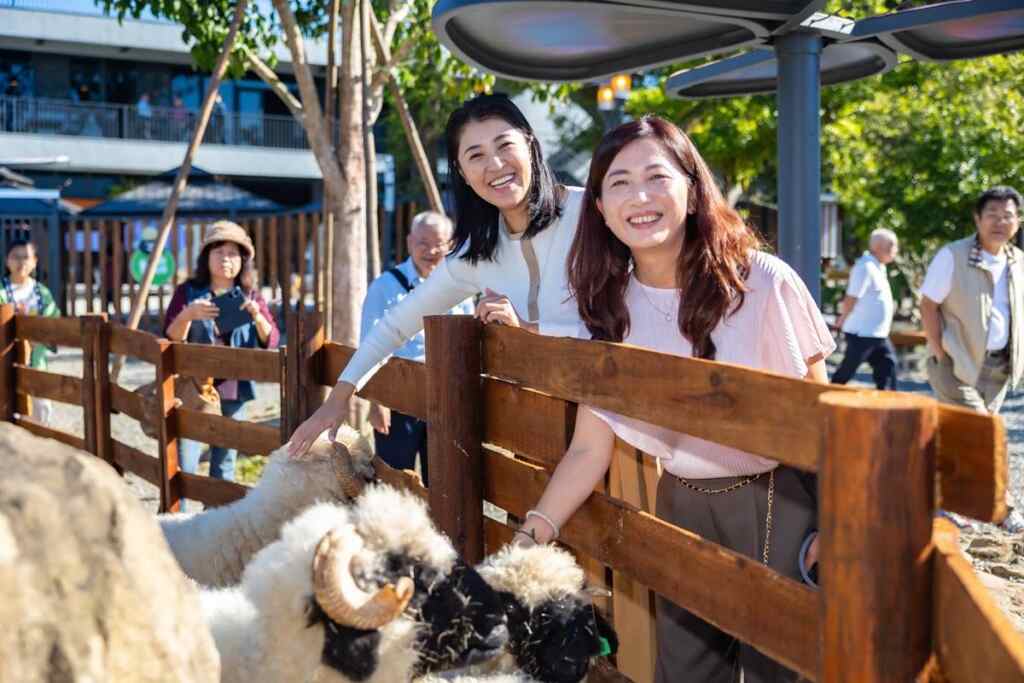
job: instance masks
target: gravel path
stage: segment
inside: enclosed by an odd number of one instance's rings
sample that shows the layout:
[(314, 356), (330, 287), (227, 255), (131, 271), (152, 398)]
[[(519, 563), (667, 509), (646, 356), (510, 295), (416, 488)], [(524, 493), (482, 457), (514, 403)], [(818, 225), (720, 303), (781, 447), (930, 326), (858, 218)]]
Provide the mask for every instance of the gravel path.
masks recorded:
[[(1024, 533), (1010, 534), (992, 525), (969, 521), (962, 530), (962, 543), (982, 577), (1004, 609), (1014, 618), (1019, 629), (1024, 631)], [(1024, 392), (1019, 392), (1008, 397), (1002, 411), (1009, 439), (1011, 493), (1024, 506)], [(124, 415), (113, 415), (112, 420), (112, 434), (115, 439), (151, 455), (156, 455), (156, 443), (142, 433), (135, 421)], [(276, 421), (279, 416), (279, 390), (277, 385), (257, 384), (257, 399), (248, 405), (248, 418), (262, 422)], [(54, 403), (52, 426), (82, 436), (82, 408)], [(50, 371), (81, 377), (82, 354), (80, 350), (63, 348), (51, 358)], [(121, 375), (119, 383), (131, 390), (153, 379), (153, 367), (145, 363), (128, 361)], [(128, 485), (148, 509), (156, 512), (159, 501), (158, 489), (130, 472), (125, 478)], [(901, 390), (931, 394), (925, 375), (920, 369), (904, 370), (901, 376)], [(906, 357), (912, 367), (923, 367), (923, 354), (920, 350)], [(850, 383), (854, 385), (873, 386), (868, 372), (862, 372)], [(834, 356), (829, 361), (830, 373), (841, 358)]]

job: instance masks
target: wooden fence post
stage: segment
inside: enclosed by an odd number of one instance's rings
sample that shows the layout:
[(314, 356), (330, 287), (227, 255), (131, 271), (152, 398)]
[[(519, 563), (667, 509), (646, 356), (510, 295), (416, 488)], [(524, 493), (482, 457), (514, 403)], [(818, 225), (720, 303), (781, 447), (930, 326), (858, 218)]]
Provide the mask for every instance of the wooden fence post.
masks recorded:
[(482, 463), (483, 412), (482, 359), (482, 324), (472, 316), (444, 316), (425, 317), (426, 342), (428, 449), (430, 480), (428, 490), (430, 507), (436, 523), (451, 539), (456, 549), (467, 562), (475, 564), (482, 560), (484, 546), (482, 504), (483, 498)]
[(321, 351), (325, 342), (322, 315), (318, 312), (294, 311), (289, 308), (285, 313), (287, 337), (282, 401), (282, 423), (288, 426), (282, 434), (282, 440), (289, 439), (294, 430), (319, 407), (323, 399), (322, 389), (318, 381), (322, 359)]
[(825, 423), (823, 453), (820, 464), (820, 487), (822, 646), (818, 680), (822, 683), (883, 683), (914, 680), (929, 660), (931, 649), (932, 579), (930, 550), (935, 501), (935, 439), (938, 412), (935, 401), (923, 396), (853, 392), (826, 392), (820, 397)]
[[(14, 351), (14, 362), (23, 367), (28, 367), (30, 363), (31, 349), (30, 343), (26, 340), (16, 340)], [(21, 417), (32, 417), (33, 411), (31, 397), (27, 392), (16, 393), (15, 410)]]
[(161, 499), (160, 512), (179, 512), (182, 490), (182, 480), (180, 476), (179, 445), (175, 415), (175, 375), (173, 345), (169, 340), (160, 339), (156, 342), (159, 350), (160, 362), (156, 369), (156, 399), (151, 403), (155, 414), (150, 418), (155, 421), (158, 431), (158, 455), (160, 463)]
[(2, 304), (0, 308), (0, 421), (12, 421), (16, 410), (16, 382), (14, 366), (16, 333), (15, 328), (15, 308), (13, 304)]
[(106, 314), (83, 316), (80, 320), (83, 355), (83, 371), (82, 394), (83, 418), (86, 450), (109, 463), (122, 475), (122, 469), (114, 462), (112, 446), (110, 420), (110, 381), (109, 366), (110, 332)]

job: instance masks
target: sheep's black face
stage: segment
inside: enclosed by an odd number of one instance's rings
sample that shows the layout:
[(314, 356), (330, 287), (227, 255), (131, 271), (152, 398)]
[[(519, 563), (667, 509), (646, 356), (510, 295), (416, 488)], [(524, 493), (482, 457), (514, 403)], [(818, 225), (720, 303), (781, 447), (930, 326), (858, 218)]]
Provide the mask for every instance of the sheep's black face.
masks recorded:
[(544, 683), (578, 683), (587, 675), (591, 658), (601, 654), (601, 637), (608, 640), (613, 650), (618, 645), (613, 630), (604, 619), (589, 603), (571, 596), (545, 602), (530, 611), (509, 593), (501, 593), (509, 619), (511, 650), (518, 666), (531, 676)]
[(388, 558), (386, 571), (393, 579), (402, 576), (412, 576), (416, 589), (410, 607), (416, 611), (421, 628), (417, 648), (421, 654), (417, 673), (425, 673), (462, 667), (498, 656), (509, 638), (503, 606), (497, 594), (483, 579), (477, 571), (459, 559), (448, 574), (442, 574), (433, 568), (413, 563), (406, 557), (394, 555)]
[(353, 681), (362, 681), (368, 679), (378, 667), (377, 651), (381, 636), (379, 631), (357, 629), (339, 624), (331, 619), (314, 599), (310, 597), (307, 612), (309, 626), (322, 625), (325, 633), (324, 645), (320, 661), (326, 666), (336, 670)]

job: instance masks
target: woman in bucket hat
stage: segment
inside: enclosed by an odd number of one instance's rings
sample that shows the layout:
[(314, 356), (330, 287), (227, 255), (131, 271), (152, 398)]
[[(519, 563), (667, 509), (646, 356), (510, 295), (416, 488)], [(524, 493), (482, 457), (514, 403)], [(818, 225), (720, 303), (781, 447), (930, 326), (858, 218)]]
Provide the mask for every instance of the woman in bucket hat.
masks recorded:
[[(170, 340), (245, 348), (275, 348), (279, 342), (279, 331), (266, 302), (254, 286), (252, 275), (255, 250), (250, 238), (242, 226), (222, 219), (208, 226), (202, 242), (194, 276), (176, 289), (166, 312), (164, 332)], [(244, 419), (244, 404), (255, 397), (253, 381), (215, 378), (214, 385), (220, 396), (224, 416)], [(213, 446), (210, 455), (210, 476), (233, 481), (237, 450)], [(181, 449), (181, 469), (194, 474), (198, 464), (202, 444), (183, 438)], [(238, 295), (238, 309), (249, 315), (233, 316), (210, 300), (231, 293)]]

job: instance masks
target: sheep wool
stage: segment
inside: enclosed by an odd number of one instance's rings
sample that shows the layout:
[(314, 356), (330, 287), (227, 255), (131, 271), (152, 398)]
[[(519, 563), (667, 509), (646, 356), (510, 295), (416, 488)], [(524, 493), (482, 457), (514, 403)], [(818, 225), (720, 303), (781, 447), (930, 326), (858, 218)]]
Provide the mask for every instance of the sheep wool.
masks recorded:
[(586, 576), (570, 553), (554, 545), (537, 546), (526, 548), (515, 545), (508, 545), (485, 559), (477, 568), (489, 585), (497, 591), (510, 593), (530, 611), (544, 603), (568, 595), (574, 595), (583, 590)]
[[(319, 438), (306, 460), (289, 459), (286, 445), (272, 452), (260, 482), (242, 499), (225, 506), (194, 513), (172, 513), (158, 516), (159, 523), (172, 552), (186, 575), (206, 587), (225, 587), (237, 584), (247, 563), (260, 550), (277, 539), (285, 523), (316, 502), (349, 502), (349, 497), (344, 493), (334, 470), (336, 456), (325, 433)], [(372, 448), (367, 440), (348, 426), (338, 430), (336, 441), (346, 448), (355, 474), (365, 480), (372, 478)]]

